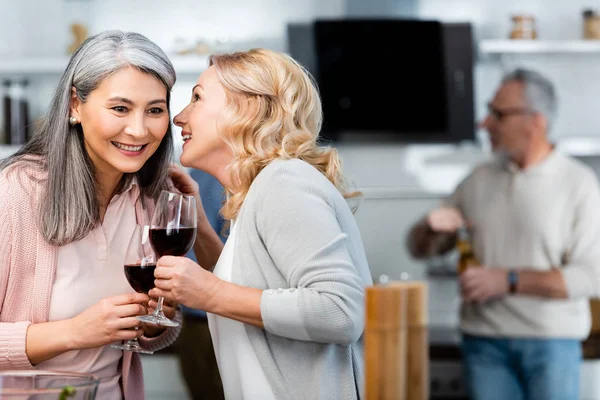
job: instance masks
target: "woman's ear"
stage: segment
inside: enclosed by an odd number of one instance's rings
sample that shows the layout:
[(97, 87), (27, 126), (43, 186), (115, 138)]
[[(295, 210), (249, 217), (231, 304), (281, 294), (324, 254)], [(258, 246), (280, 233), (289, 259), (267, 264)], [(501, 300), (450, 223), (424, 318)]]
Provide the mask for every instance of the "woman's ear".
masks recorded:
[(70, 113), (69, 118), (75, 118), (79, 124), (80, 120), (81, 122), (80, 113), (80, 107), (82, 103), (81, 102), (77, 95), (77, 89), (73, 86), (71, 89), (70, 111)]

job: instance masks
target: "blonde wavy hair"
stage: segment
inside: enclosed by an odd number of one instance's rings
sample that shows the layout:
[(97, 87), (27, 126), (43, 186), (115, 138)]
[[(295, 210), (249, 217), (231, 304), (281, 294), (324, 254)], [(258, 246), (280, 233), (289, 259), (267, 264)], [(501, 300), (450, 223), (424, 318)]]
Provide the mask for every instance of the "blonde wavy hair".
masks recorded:
[(361, 192), (348, 192), (342, 172), (342, 164), (336, 149), (318, 144), (318, 136), (322, 123), (322, 108), (319, 94), (310, 74), (296, 61), (285, 54), (265, 49), (253, 49), (245, 52), (211, 55), (209, 64), (215, 67), (217, 75), (226, 92), (228, 104), (221, 130), (223, 139), (233, 151), (234, 161), (228, 166), (232, 186), (226, 189), (227, 198), (221, 211), (226, 220), (236, 218), (252, 183), (261, 170), (274, 160), (300, 159), (312, 165), (327, 177), (345, 198), (359, 197)]

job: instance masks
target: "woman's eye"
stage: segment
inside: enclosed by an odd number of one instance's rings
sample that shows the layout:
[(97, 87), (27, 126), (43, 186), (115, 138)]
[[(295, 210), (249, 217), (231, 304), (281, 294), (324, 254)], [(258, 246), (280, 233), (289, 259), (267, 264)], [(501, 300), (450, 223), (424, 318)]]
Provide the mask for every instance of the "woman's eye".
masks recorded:
[(165, 111), (161, 108), (160, 108), (156, 107), (158, 108), (153, 108), (148, 111), (152, 114), (158, 115), (163, 113)]
[(117, 106), (112, 108), (113, 110), (119, 113), (123, 113), (127, 111), (127, 108), (123, 106)]

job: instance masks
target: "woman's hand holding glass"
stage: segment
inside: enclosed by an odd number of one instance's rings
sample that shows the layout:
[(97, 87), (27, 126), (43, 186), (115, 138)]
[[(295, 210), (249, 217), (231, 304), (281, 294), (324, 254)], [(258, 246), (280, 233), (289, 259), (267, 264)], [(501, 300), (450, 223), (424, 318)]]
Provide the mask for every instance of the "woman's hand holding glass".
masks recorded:
[(184, 257), (164, 256), (159, 259), (155, 273), (155, 288), (150, 291), (149, 296), (154, 297), (162, 296), (168, 301), (182, 304), (188, 307), (208, 311), (213, 311), (215, 304), (215, 298), (221, 283), (220, 279), (191, 260)]
[(130, 340), (144, 335), (143, 329), (134, 330), (142, 324), (136, 317), (147, 314), (146, 304), (149, 300), (148, 295), (141, 293), (130, 293), (103, 299), (69, 321), (71, 328), (69, 332), (73, 349), (84, 349), (102, 346), (118, 341)]

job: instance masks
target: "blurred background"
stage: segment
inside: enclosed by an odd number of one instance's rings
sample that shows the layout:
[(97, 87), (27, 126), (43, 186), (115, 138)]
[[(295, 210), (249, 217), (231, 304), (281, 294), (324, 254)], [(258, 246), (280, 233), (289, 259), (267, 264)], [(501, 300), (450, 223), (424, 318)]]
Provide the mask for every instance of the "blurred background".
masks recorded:
[[(487, 135), (477, 127), (503, 73), (516, 67), (531, 67), (547, 75), (557, 87), (560, 110), (552, 133), (558, 148), (587, 162), (600, 172), (600, 117), (598, 97), (600, 85), (600, 4), (589, 0), (502, 1), (486, 0), (223, 0), (219, 1), (97, 0), (0, 0), (0, 75), (3, 106), (0, 116), (0, 156), (5, 157), (26, 141), (37, 120), (43, 115), (73, 48), (86, 37), (109, 28), (140, 32), (161, 46), (172, 59), (178, 75), (171, 106), (173, 115), (187, 104), (193, 84), (207, 66), (209, 53), (264, 47), (287, 52), (306, 66), (319, 84), (325, 109), (324, 139), (339, 149), (347, 176), (366, 195), (356, 216), (361, 230), (374, 280), (397, 279), (425, 279), (430, 286), (431, 360), (432, 398), (462, 398), (464, 394), (460, 379), (460, 360), (456, 353), (459, 296), (451, 259), (434, 260), (428, 265), (411, 259), (404, 246), (408, 227), (453, 190), (457, 183), (476, 165), (490, 156)], [(144, 358), (148, 399), (188, 399), (175, 356), (168, 351)], [(594, 357), (587, 357), (582, 377), (583, 399), (600, 399), (599, 368)], [(182, 144), (178, 127), (175, 131), (176, 143)], [(176, 159), (182, 146), (176, 145)]]

